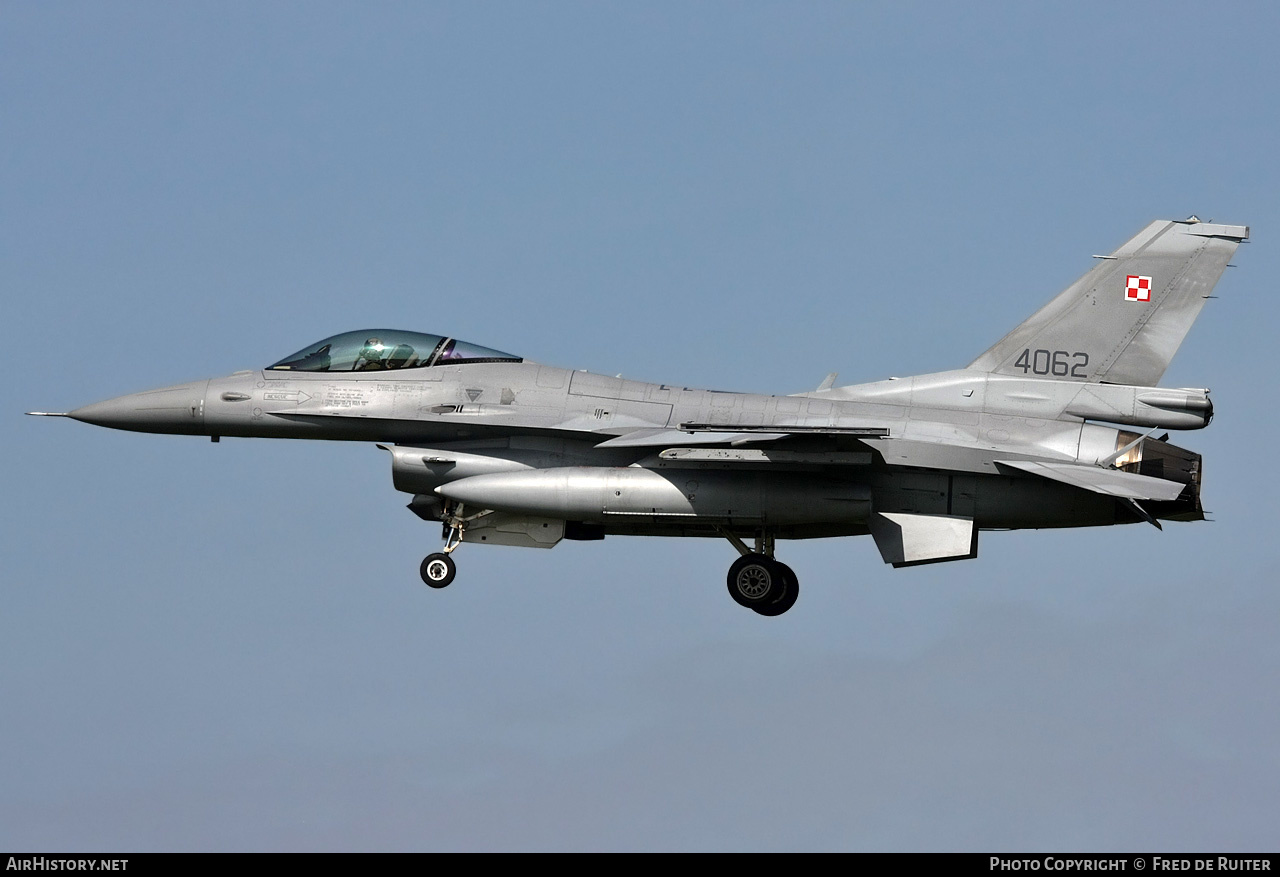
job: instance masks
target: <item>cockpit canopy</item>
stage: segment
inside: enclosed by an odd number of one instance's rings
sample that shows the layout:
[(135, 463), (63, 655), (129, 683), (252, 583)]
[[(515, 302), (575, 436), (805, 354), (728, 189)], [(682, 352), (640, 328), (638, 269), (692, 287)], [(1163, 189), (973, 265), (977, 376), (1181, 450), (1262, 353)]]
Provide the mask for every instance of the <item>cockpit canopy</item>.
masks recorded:
[(444, 336), (396, 330), (371, 329), (354, 331), (332, 336), (308, 346), (268, 367), (273, 370), (310, 371), (314, 372), (392, 370), (470, 363), (523, 362), (521, 357)]

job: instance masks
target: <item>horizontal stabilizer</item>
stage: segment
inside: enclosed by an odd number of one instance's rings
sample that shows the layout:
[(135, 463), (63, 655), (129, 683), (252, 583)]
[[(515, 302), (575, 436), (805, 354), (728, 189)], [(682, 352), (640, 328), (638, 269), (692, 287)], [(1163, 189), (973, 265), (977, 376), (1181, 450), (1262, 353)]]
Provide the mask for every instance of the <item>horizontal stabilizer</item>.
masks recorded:
[(977, 556), (977, 529), (972, 518), (888, 512), (871, 514), (868, 526), (884, 561), (897, 567), (972, 558)]
[(1169, 501), (1177, 499), (1184, 489), (1184, 484), (1139, 474), (1087, 465), (1029, 461), (1003, 461), (997, 461), (997, 466), (1006, 466), (1096, 493), (1132, 500), (1160, 500)]

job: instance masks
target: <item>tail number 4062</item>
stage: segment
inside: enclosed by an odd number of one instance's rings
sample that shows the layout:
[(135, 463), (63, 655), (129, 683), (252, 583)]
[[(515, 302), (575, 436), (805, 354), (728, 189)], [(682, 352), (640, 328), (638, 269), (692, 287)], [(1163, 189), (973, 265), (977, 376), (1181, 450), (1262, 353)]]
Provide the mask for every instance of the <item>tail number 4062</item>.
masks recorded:
[(1051, 375), (1061, 377), (1069, 376), (1074, 378), (1087, 379), (1088, 375), (1085, 371), (1089, 361), (1089, 354), (1082, 352), (1052, 351), (1041, 349), (1034, 350), (1024, 349), (1014, 364), (1014, 368), (1019, 368), (1025, 373), (1029, 372), (1038, 375)]

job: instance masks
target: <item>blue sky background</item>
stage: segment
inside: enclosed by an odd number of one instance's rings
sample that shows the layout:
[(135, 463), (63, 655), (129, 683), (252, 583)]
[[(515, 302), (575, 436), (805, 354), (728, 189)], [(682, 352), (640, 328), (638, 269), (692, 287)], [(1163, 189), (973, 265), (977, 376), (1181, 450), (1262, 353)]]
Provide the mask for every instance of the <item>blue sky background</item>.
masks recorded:
[[(376, 3), (1, 3), (0, 7), (0, 304), (10, 378), (0, 385), (0, 848), (38, 850), (1274, 850), (1280, 818), (1280, 562), (1275, 465), (1278, 92), (1275, 4)], [(371, 445), (145, 436), (20, 415), (264, 365), (326, 334), (375, 325), (451, 334), (551, 364), (682, 384), (777, 393), (809, 390), (834, 369), (845, 384), (962, 366), (1150, 220), (1191, 214), (1254, 228), (1163, 383), (1214, 389), (1214, 426), (1175, 440), (1205, 454), (1207, 524), (984, 535), (977, 561), (893, 571), (865, 539), (782, 545), (805, 590), (788, 615), (766, 620), (730, 603), (722, 581), (733, 550), (721, 542), (611, 538), (547, 551), (464, 546), (455, 585), (436, 593), (419, 584), (417, 562), (440, 543), (391, 487), (388, 456)]]

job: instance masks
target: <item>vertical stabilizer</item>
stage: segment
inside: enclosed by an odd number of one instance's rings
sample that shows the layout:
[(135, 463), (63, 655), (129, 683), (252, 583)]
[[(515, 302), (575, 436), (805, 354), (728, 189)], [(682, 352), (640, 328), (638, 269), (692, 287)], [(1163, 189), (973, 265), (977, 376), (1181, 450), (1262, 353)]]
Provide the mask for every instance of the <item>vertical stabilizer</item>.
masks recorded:
[(1207, 223), (1192, 217), (1185, 221), (1155, 221), (1110, 255), (978, 358), (969, 368), (1001, 374), (1064, 380), (1156, 386), (1241, 241), (1248, 239), (1249, 227)]

